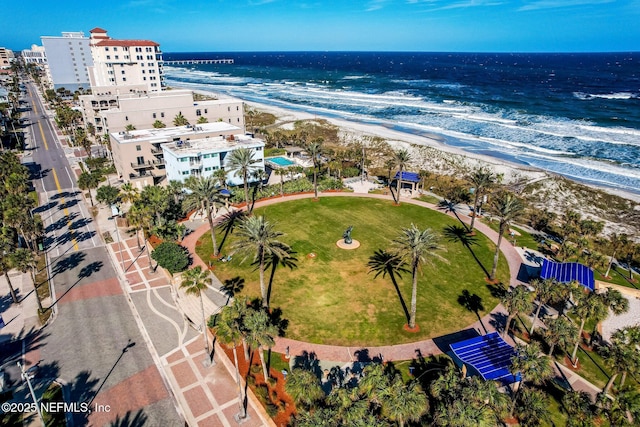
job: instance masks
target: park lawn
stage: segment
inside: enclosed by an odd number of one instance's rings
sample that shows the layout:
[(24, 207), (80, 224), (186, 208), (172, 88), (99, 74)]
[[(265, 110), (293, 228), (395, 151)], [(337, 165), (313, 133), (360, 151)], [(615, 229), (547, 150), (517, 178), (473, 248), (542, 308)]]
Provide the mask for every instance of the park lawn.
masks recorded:
[[(606, 266), (599, 270), (594, 270), (594, 276), (595, 280), (616, 284), (622, 286), (638, 289), (639, 284), (637, 283), (630, 282), (628, 278), (628, 270), (620, 267), (614, 264), (611, 268), (609, 275), (610, 278), (605, 278), (602, 274), (606, 273)], [(636, 276), (634, 273), (634, 279), (638, 280)]]
[[(407, 321), (395, 289), (389, 277), (375, 276), (367, 271), (369, 258), (377, 249), (391, 249), (391, 241), (398, 236), (400, 229), (414, 223), (421, 229), (429, 227), (440, 235), (445, 226), (458, 224), (456, 220), (439, 212), (406, 203), (394, 207), (390, 201), (353, 197), (325, 197), (316, 202), (311, 199), (284, 202), (254, 210), (254, 215), (263, 215), (285, 234), (281, 239), (296, 251), (297, 268), (291, 270), (281, 267), (275, 272), (270, 305), (282, 309), (284, 318), (289, 321), (286, 337), (317, 343), (340, 345), (383, 345), (410, 342), (442, 335), (467, 327), (478, 319), (457, 302), (464, 289), (479, 296), (483, 306), (482, 315), (493, 309), (498, 302), (485, 283), (483, 271), (468, 250), (459, 243), (441, 239), (438, 253), (443, 259), (433, 258), (433, 263), (423, 266), (418, 283), (417, 322), (421, 330), (416, 334), (402, 330)], [(238, 276), (246, 280), (243, 294), (253, 297), (260, 296), (258, 273), (251, 264), (252, 256), (245, 259), (236, 253), (230, 263), (215, 262), (215, 274), (222, 282)], [(490, 271), (495, 245), (483, 235), (477, 234), (478, 244), (472, 248), (486, 269)], [(357, 250), (344, 250), (335, 246), (346, 227), (353, 225), (353, 238), (362, 244)], [(411, 273), (403, 273), (398, 284), (405, 303), (410, 308), (411, 288)], [(201, 238), (197, 252), (206, 263), (211, 257), (210, 236), (207, 232)], [(505, 259), (501, 257), (497, 277), (508, 284), (509, 274)], [(224, 243), (222, 254), (230, 254), (234, 239), (233, 232)]]

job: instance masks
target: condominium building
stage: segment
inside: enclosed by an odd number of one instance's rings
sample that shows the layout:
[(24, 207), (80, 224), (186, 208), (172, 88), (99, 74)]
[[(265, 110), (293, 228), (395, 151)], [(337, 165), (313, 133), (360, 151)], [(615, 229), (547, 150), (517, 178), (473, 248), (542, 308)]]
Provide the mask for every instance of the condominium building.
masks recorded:
[(109, 134), (114, 164), (121, 178), (139, 188), (149, 185), (167, 184), (164, 154), (161, 145), (178, 141), (188, 142), (195, 140), (239, 134), (243, 131), (239, 128), (223, 121), (203, 124), (157, 129), (152, 128), (140, 130), (113, 132)]
[(49, 68), (48, 76), (51, 80), (54, 89), (64, 88), (73, 92), (82, 88), (87, 90), (90, 86), (90, 80), (87, 68), (93, 65), (92, 57), (89, 44), (89, 38), (84, 36), (84, 32), (63, 32), (61, 36), (42, 36), (41, 38)]
[(14, 58), (14, 55), (12, 50), (2, 47), (0, 47), (0, 69), (9, 69)]
[[(162, 87), (162, 53), (158, 43), (148, 40), (120, 40), (109, 37), (106, 30), (99, 28), (95, 28), (90, 31), (90, 42), (93, 65), (88, 69), (92, 88), (105, 88), (117, 86), (142, 86), (146, 92), (160, 91)], [(105, 91), (101, 89), (96, 92)]]
[(93, 123), (98, 134), (118, 132), (126, 130), (128, 126), (137, 129), (148, 129), (153, 127), (156, 121), (166, 126), (172, 126), (176, 116), (181, 115), (191, 124), (197, 124), (205, 120), (210, 123), (221, 121), (244, 129), (244, 123), (243, 104), (241, 100), (229, 98), (214, 100), (195, 101), (193, 92), (189, 90), (174, 90), (158, 92), (145, 92), (143, 87), (137, 86), (118, 86), (110, 88), (109, 93), (95, 92), (91, 95), (80, 96), (85, 123)]
[[(224, 169), (227, 173), (227, 183), (234, 185), (243, 184), (243, 179), (237, 170), (230, 169), (227, 158), (235, 149), (246, 148), (254, 152), (254, 168), (264, 170), (264, 141), (247, 135), (239, 134), (232, 134), (227, 136), (219, 136), (177, 141), (161, 145), (164, 157), (167, 180), (183, 182), (190, 177), (210, 177), (219, 169)], [(250, 176), (249, 182), (255, 181)]]
[(25, 49), (21, 51), (21, 56), (25, 64), (35, 64), (43, 66), (47, 63), (46, 52), (44, 47), (33, 44), (30, 49)]

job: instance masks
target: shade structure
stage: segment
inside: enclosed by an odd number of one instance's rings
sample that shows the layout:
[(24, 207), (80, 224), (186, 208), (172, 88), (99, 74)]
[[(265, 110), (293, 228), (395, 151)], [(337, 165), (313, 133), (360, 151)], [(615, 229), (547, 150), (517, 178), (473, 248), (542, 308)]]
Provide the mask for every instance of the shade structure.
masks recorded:
[(567, 283), (576, 280), (583, 286), (592, 291), (595, 289), (594, 273), (590, 268), (579, 263), (559, 263), (545, 259), (544, 258), (542, 265), (540, 276), (541, 279), (548, 279), (552, 278), (562, 283)]
[(449, 345), (451, 349), (458, 358), (465, 364), (473, 368), (483, 379), (500, 381), (508, 384), (519, 381), (519, 375), (515, 376), (510, 372), (511, 360), (515, 353), (515, 349), (505, 342), (496, 331), (483, 336), (476, 337)]
[(396, 172), (394, 179), (395, 180), (401, 179), (401, 181), (413, 183), (417, 183), (420, 182), (420, 178), (418, 174), (419, 173), (403, 171), (401, 177), (399, 172)]

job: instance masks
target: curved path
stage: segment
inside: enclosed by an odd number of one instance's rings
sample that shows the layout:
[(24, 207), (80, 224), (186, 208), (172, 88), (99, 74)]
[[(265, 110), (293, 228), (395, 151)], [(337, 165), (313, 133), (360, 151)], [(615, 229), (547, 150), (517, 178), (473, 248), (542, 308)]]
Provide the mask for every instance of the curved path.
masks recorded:
[[(448, 351), (448, 344), (472, 336), (500, 329), (506, 318), (506, 310), (499, 304), (493, 311), (483, 317), (482, 320), (468, 326), (465, 331), (438, 338), (424, 340), (412, 343), (373, 347), (350, 347), (316, 344), (280, 337), (276, 338), (276, 343), (272, 350), (284, 354), (288, 351), (291, 357), (313, 354), (319, 359), (337, 362), (350, 362), (369, 358), (378, 357), (384, 360), (408, 360), (418, 357), (439, 354)], [(510, 276), (510, 287), (518, 284), (517, 278), (522, 262), (521, 256), (507, 239), (502, 239), (501, 250), (509, 266)], [(187, 247), (193, 255), (194, 265), (207, 266), (195, 252), (197, 240), (210, 229), (207, 222), (183, 240), (182, 244)], [(256, 202), (254, 209), (261, 207), (283, 202), (314, 197), (313, 193), (304, 193), (273, 198)], [(364, 197), (388, 200), (393, 203), (392, 197), (383, 195), (342, 192), (319, 193), (319, 197)], [(499, 234), (483, 223), (476, 221), (475, 228), (496, 244)], [(434, 204), (406, 198), (401, 199), (401, 203), (409, 203), (431, 209), (440, 211)], [(460, 219), (466, 223), (470, 223), (470, 217), (459, 213)], [(455, 219), (454, 214), (450, 213), (448, 215)]]

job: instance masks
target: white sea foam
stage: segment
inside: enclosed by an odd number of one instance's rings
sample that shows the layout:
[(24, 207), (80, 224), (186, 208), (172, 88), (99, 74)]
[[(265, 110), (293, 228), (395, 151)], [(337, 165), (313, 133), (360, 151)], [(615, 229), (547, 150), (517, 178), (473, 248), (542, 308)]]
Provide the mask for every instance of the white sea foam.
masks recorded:
[(623, 92), (604, 94), (592, 94), (581, 92), (574, 92), (573, 95), (577, 98), (583, 100), (588, 100), (596, 98), (608, 99), (617, 100), (640, 99), (640, 95), (628, 92)]

